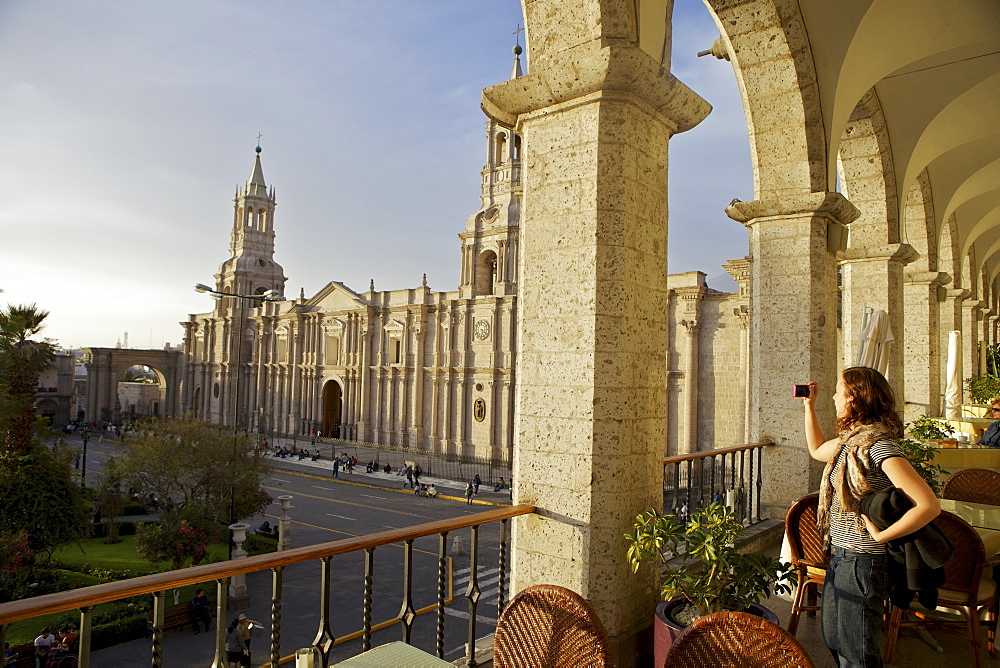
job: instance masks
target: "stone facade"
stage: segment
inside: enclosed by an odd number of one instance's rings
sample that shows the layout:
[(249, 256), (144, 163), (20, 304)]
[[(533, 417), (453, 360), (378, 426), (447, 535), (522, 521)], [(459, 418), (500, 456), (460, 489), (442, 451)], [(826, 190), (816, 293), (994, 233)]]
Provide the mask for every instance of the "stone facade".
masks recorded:
[[(486, 123), (487, 163), (482, 172), (481, 208), (469, 217), (460, 238), (460, 284), (454, 292), (433, 292), (424, 281), (413, 289), (377, 291), (373, 280), (367, 291), (359, 292), (333, 281), (310, 298), (283, 299), (285, 276), (274, 258), (274, 193), (265, 185), (259, 153), (243, 192), (237, 191), (230, 257), (216, 275), (216, 291), (225, 294), (211, 313), (192, 315), (185, 323), (183, 409), (221, 423), (287, 434), (313, 433), (453, 453), (509, 458), (513, 431), (514, 363), (520, 209), (521, 138), (510, 128), (492, 120)], [(273, 290), (281, 298), (271, 301), (263, 296)]]

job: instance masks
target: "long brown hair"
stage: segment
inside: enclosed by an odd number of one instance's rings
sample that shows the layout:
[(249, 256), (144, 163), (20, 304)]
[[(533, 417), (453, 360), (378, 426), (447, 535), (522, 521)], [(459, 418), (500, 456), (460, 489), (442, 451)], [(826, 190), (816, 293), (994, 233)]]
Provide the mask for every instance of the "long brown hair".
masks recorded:
[(857, 425), (883, 423), (892, 430), (894, 439), (903, 436), (903, 425), (895, 409), (895, 398), (892, 389), (883, 375), (876, 370), (868, 367), (856, 366), (845, 369), (842, 373), (846, 396), (851, 399), (846, 408), (845, 416), (838, 419), (837, 426), (839, 432)]

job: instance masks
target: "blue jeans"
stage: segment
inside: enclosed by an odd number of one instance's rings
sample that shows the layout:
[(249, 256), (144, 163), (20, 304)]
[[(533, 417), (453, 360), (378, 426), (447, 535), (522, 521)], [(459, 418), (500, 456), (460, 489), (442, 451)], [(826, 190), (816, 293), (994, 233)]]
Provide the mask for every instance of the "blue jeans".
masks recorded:
[(888, 596), (887, 555), (859, 553), (833, 546), (822, 594), (822, 606), (821, 617), (823, 638), (839, 668), (879, 667), (883, 665), (880, 649), (884, 601)]

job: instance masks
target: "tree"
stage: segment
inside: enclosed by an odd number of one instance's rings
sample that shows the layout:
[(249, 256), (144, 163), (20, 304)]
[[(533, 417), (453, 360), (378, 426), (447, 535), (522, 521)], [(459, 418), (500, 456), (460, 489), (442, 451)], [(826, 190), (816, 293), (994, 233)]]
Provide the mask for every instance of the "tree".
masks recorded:
[(27, 455), (7, 456), (0, 460), (0, 531), (7, 532), (25, 531), (32, 551), (50, 556), (52, 550), (59, 545), (86, 537), (89, 532), (89, 519), (85, 511), (80, 487), (74, 479), (70, 462), (71, 453), (59, 450), (55, 454), (37, 439), (29, 445)]
[(147, 559), (152, 562), (169, 561), (174, 570), (181, 569), (190, 558), (192, 566), (199, 565), (207, 553), (207, 546), (211, 541), (219, 539), (222, 533), (217, 525), (200, 517), (183, 517), (183, 513), (175, 510), (163, 514), (160, 521), (155, 523), (146, 523), (139, 527), (136, 536), (136, 549)]
[(35, 432), (36, 414), (34, 400), (39, 376), (52, 362), (55, 352), (55, 343), (48, 339), (34, 340), (43, 328), (43, 322), (49, 313), (31, 305), (8, 305), (7, 309), (0, 311), (0, 401), (0, 430), (4, 435), (4, 454), (11, 456), (27, 455)]
[(272, 500), (260, 487), (260, 481), (268, 470), (266, 455), (248, 435), (221, 430), (218, 426), (197, 419), (161, 418), (135, 424), (123, 446), (125, 451), (115, 464), (124, 486), (133, 488), (144, 495), (151, 493), (164, 502), (168, 509), (179, 511), (185, 518), (204, 517), (213, 521), (230, 523), (230, 509), (232, 504), (234, 520), (259, 514)]

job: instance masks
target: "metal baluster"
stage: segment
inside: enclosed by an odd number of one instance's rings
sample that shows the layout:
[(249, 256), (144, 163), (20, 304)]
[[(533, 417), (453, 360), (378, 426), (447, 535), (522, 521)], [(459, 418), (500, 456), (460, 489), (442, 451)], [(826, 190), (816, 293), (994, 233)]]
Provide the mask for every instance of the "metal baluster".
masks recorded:
[(763, 467), (764, 457), (764, 449), (762, 445), (761, 447), (753, 449), (757, 451), (757, 521), (760, 522), (760, 494), (764, 484), (764, 471)]
[(228, 668), (228, 662), (225, 647), (227, 627), (229, 578), (216, 579), (216, 607), (217, 611), (215, 629), (216, 629), (215, 640), (215, 653), (212, 668)]
[(466, 648), (467, 668), (476, 668), (475, 652), (477, 609), (481, 593), (478, 582), (479, 525), (473, 525), (471, 529), (470, 564), (470, 578), (465, 596), (468, 602), (469, 614), (469, 621)]
[(413, 622), (416, 616), (412, 600), (413, 539), (409, 539), (404, 542), (403, 593), (403, 598), (400, 612), (398, 618), (401, 622), (403, 642), (410, 644), (410, 639)]
[(272, 666), (277, 666), (280, 660), (281, 614), (282, 601), (283, 567), (279, 566), (272, 569), (272, 581), (271, 634), (270, 654)]
[(506, 588), (506, 560), (507, 538), (507, 526), (509, 519), (501, 519), (500, 524), (499, 547), (499, 561), (498, 565), (499, 569), (498, 590), (498, 620), (500, 614), (502, 614), (506, 604), (505, 592)]
[(321, 587), (320, 618), (317, 634), (312, 644), (319, 650), (324, 665), (326, 665), (328, 657), (327, 652), (333, 645), (335, 638), (330, 627), (329, 612), (331, 597), (331, 565), (332, 557), (321, 557)]
[(153, 593), (152, 646), (152, 666), (155, 668), (162, 666), (162, 647), (163, 629), (165, 618), (165, 599), (163, 591), (158, 591)]
[(363, 607), (362, 651), (368, 651), (371, 647), (372, 596), (374, 567), (374, 547), (370, 547), (365, 550), (364, 598)]
[(85, 606), (80, 608), (80, 625), (78, 651), (78, 655), (79, 659), (78, 668), (89, 668), (90, 664), (91, 631), (92, 623), (92, 614), (93, 606)]
[(444, 652), (444, 633), (445, 611), (447, 566), (447, 538), (448, 532), (446, 531), (439, 534), (439, 544), (437, 604), (436, 637), (436, 655), (443, 660)]
[(730, 482), (729, 491), (734, 491), (734, 506), (735, 504), (735, 471), (736, 453), (730, 453)]
[(737, 494), (737, 504), (739, 508), (740, 515), (745, 519), (747, 516), (746, 512), (745, 493), (746, 488), (745, 483), (745, 450), (741, 450), (739, 453), (739, 463), (740, 467), (739, 478), (739, 486)]
[(709, 459), (710, 459), (710, 491), (711, 495), (710, 502), (714, 501), (714, 497), (716, 492), (715, 484), (716, 476), (716, 455), (712, 455)]
[(680, 462), (675, 462), (673, 466), (674, 468), (674, 476), (673, 495), (671, 507), (671, 512), (675, 512), (678, 507), (680, 482)]
[(693, 478), (693, 460), (689, 459), (687, 460), (687, 477), (685, 491), (685, 503), (688, 508), (689, 514), (691, 510), (691, 489)]

